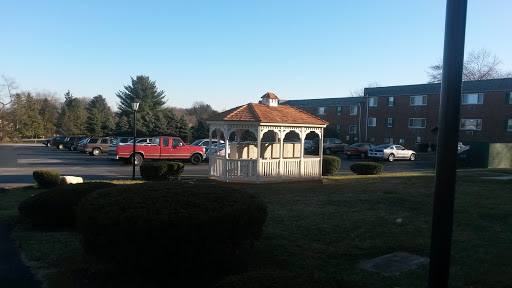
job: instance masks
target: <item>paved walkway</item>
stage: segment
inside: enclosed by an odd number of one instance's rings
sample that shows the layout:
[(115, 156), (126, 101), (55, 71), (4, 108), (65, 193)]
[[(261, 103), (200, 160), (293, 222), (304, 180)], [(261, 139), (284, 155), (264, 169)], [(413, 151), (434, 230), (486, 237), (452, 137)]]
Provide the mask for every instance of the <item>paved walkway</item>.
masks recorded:
[(7, 225), (0, 223), (0, 288), (36, 288), (41, 287), (41, 283), (35, 279), (29, 268), (21, 261), (20, 253), (16, 245), (10, 236), (10, 230)]

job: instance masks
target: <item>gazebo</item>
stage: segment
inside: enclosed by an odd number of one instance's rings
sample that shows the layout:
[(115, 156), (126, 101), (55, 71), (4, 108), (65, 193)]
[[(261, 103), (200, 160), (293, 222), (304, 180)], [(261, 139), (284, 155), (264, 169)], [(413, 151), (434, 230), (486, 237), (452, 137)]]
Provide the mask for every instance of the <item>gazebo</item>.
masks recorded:
[[(323, 130), (327, 126), (327, 122), (304, 111), (288, 105), (279, 105), (279, 98), (274, 93), (266, 93), (262, 97), (262, 104), (251, 103), (228, 110), (211, 117), (207, 121), (210, 127), (209, 133), (210, 143), (208, 152), (209, 158), (210, 178), (228, 181), (237, 181), (252, 182), (302, 180), (316, 178), (321, 178), (322, 170)], [(318, 155), (305, 155), (304, 150), (306, 135), (310, 133), (314, 133), (319, 140)], [(224, 140), (225, 146), (224, 153), (212, 153), (211, 143), (214, 130), (216, 134), (217, 144)]]

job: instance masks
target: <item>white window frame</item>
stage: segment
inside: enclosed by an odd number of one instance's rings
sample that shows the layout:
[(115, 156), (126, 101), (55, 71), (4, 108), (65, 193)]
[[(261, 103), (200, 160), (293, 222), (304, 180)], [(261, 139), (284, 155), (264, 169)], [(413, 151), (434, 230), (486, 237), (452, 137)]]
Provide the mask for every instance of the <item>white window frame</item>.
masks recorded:
[(341, 125), (340, 124), (336, 124), (336, 130), (338, 133), (341, 132)]
[(326, 107), (317, 107), (317, 115), (326, 115)]
[(368, 106), (371, 107), (376, 107), (378, 102), (378, 98), (376, 97), (369, 97), (368, 100)]
[(368, 126), (371, 127), (375, 127), (376, 125), (376, 118), (374, 117), (369, 117), (368, 120)]
[[(482, 119), (461, 119), (460, 122), (460, 130), (473, 130), (471, 131), (478, 130), (482, 130)], [(468, 121), (475, 121), (475, 125), (467, 125), (465, 122)], [(463, 123), (466, 124), (466, 127), (463, 127)], [(467, 127), (472, 127), (472, 126), (476, 128), (469, 128)]]
[(355, 125), (349, 125), (349, 133), (351, 134), (355, 134), (357, 129), (357, 126)]
[(406, 143), (405, 142), (405, 139), (401, 138), (400, 140), (399, 138), (399, 143), (402, 144)]
[(342, 107), (340, 106), (338, 106), (336, 110), (336, 114), (339, 115), (343, 114), (342, 113)]
[(512, 104), (512, 92), (508, 92), (507, 95), (507, 104)]
[[(468, 93), (462, 95), (461, 104), (464, 105), (479, 105), (483, 104), (484, 99), (484, 93)], [(469, 100), (474, 98), (476, 95), (476, 102), (470, 101)], [(468, 98), (471, 96), (472, 96), (472, 98)]]
[(387, 118), (386, 127), (393, 127), (393, 118)]
[(508, 119), (507, 131), (512, 131), (512, 119)]
[[(409, 118), (408, 125), (409, 128), (426, 128), (426, 118)], [(420, 121), (419, 126), (415, 124), (418, 124), (413, 122), (417, 122), (419, 120)]]
[(389, 98), (388, 96), (388, 106), (394, 106), (395, 101), (394, 97), (395, 98), (394, 96), (390, 96)]
[(358, 113), (357, 108), (359, 107), (355, 106), (350, 106), (350, 115), (357, 115), (357, 111)]
[(389, 138), (384, 138), (383, 142), (385, 143), (389, 143)]
[[(413, 96), (410, 96), (410, 106), (423, 106), (427, 105), (427, 95), (417, 95)], [(412, 99), (418, 99), (420, 96), (422, 100), (421, 101), (420, 100), (421, 104), (417, 104), (415, 100)]]

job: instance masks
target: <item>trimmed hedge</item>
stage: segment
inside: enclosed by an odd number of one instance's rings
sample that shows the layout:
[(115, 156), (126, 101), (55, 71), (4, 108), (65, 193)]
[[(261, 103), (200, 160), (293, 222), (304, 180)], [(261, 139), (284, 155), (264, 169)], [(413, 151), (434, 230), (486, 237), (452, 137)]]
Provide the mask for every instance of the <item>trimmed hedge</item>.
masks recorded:
[(341, 159), (335, 156), (323, 156), (322, 163), (322, 175), (326, 176), (327, 175), (332, 175), (336, 173), (340, 168), (341, 163)]
[(381, 173), (383, 169), (383, 165), (379, 163), (371, 162), (359, 162), (361, 163), (356, 163), (350, 166), (350, 170), (354, 173), (360, 175), (374, 175), (379, 174)]
[(225, 185), (217, 184), (176, 182), (172, 185), (166, 182), (146, 182), (122, 187), (115, 187), (98, 191), (87, 196), (80, 204), (78, 210), (78, 228), (83, 237), (82, 245), (90, 260), (94, 263), (142, 275), (163, 273), (173, 279), (194, 279), (198, 281), (212, 281), (227, 273), (243, 271), (247, 268), (253, 249), (254, 241), (260, 238), (267, 215), (266, 204), (254, 195)]
[(148, 181), (160, 181), (171, 180), (171, 179), (175, 180), (179, 180), (184, 170), (184, 163), (174, 162), (157, 161), (155, 162), (144, 162), (140, 167), (140, 173), (142, 178)]
[(44, 170), (37, 170), (33, 172), (33, 177), (34, 179), (37, 183), (40, 188), (49, 188), (54, 187), (60, 184), (60, 173), (52, 171)]
[(34, 228), (74, 228), (76, 220), (75, 214), (75, 210), (82, 198), (95, 191), (101, 189), (115, 186), (116, 184), (104, 182), (89, 182), (70, 185), (60, 185), (32, 196), (22, 201), (18, 207), (21, 222)]
[(230, 276), (216, 284), (215, 288), (263, 288), (261, 287), (270, 288), (315, 288), (319, 287), (326, 288), (333, 288), (342, 287), (340, 283), (331, 279), (315, 277), (316, 276), (311, 275), (287, 272), (283, 271), (255, 271), (253, 272), (245, 273), (243, 274)]

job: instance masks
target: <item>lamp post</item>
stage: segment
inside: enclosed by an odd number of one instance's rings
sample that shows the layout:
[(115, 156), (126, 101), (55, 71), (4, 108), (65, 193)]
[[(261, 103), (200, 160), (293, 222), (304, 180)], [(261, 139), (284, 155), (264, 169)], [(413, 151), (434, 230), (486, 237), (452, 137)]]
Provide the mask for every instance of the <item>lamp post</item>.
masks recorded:
[(133, 124), (133, 158), (132, 156), (133, 170), (132, 179), (135, 180), (135, 176), (136, 156), (135, 158), (136, 152), (136, 113), (138, 109), (139, 105), (139, 102), (135, 99), (133, 103), (132, 104), (132, 109), (134, 113)]

